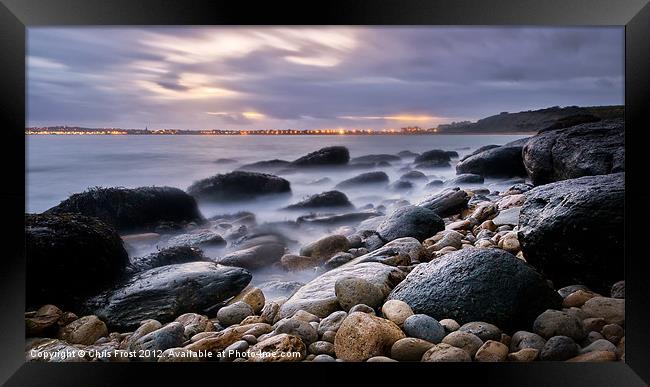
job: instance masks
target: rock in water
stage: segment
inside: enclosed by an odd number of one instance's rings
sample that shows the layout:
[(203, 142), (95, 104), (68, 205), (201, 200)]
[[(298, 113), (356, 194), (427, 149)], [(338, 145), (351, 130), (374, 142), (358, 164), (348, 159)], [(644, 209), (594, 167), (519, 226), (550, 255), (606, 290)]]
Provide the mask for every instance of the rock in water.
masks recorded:
[(614, 174), (573, 179), (540, 186), (526, 193), (526, 200), (520, 211), (518, 238), (527, 261), (551, 279), (557, 288), (573, 284), (583, 284), (604, 295), (615, 282), (623, 278), (624, 181), (625, 173)]
[(269, 160), (261, 161), (243, 165), (236, 169), (244, 171), (264, 171), (275, 170), (286, 167), (291, 163), (284, 160), (275, 159)]
[(253, 276), (247, 271), (240, 268), (222, 266), (209, 262), (192, 262), (155, 268), (139, 273), (115, 289), (107, 291), (91, 299), (86, 303), (86, 307), (91, 310), (111, 327), (129, 329), (139, 326), (141, 321), (148, 319), (154, 319), (163, 323), (171, 321), (176, 317), (187, 312), (198, 312), (236, 295), (247, 286)]
[(301, 167), (306, 167), (327, 166), (348, 164), (350, 158), (348, 148), (341, 146), (333, 146), (331, 147), (326, 147), (301, 157), (291, 163), (292, 166)]
[(541, 312), (549, 308), (560, 308), (561, 298), (547, 283), (545, 279), (528, 265), (511, 254), (499, 249), (464, 249), (459, 251), (450, 253), (428, 263), (419, 265), (393, 290), (387, 299), (396, 299), (404, 301), (417, 313), (423, 313), (437, 319), (452, 318), (462, 324), (473, 321), (485, 321), (506, 329), (529, 326)]
[(215, 260), (217, 263), (225, 265), (245, 268), (251, 270), (255, 270), (268, 267), (280, 261), (286, 250), (284, 245), (277, 243), (265, 243), (244, 249), (235, 251)]
[(54, 304), (67, 308), (76, 309), (78, 304), (84, 297), (93, 295), (109, 287), (121, 278), (129, 261), (127, 253), (117, 232), (111, 227), (98, 219), (75, 214), (27, 214), (25, 219), (26, 267), (26, 302), (28, 306), (48, 304)]
[(522, 159), (522, 146), (513, 146), (505, 145), (500, 147), (486, 150), (469, 157), (459, 162), (456, 166), (456, 170), (458, 174), (477, 174), (486, 177), (503, 177), (526, 176), (526, 171)]
[(470, 198), (465, 191), (457, 187), (446, 189), (431, 195), (427, 197), (416, 205), (422, 207), (432, 210), (439, 216), (444, 217), (460, 213), (461, 210), (467, 207), (468, 202)]
[(357, 157), (351, 160), (352, 162), (357, 163), (374, 163), (385, 162), (400, 161), (401, 159), (399, 156), (387, 154), (371, 154), (368, 155)]
[(87, 216), (95, 217), (123, 232), (137, 230), (152, 230), (161, 223), (203, 222), (203, 218), (193, 197), (178, 188), (166, 187), (142, 187), (134, 189), (118, 188), (93, 188), (81, 193), (74, 194), (56, 206), (46, 211), (47, 214), (76, 213)]
[(388, 175), (386, 173), (377, 171), (379, 172), (370, 172), (364, 173), (349, 179), (344, 180), (335, 186), (335, 188), (348, 188), (368, 185), (372, 185), (387, 184), (389, 181)]
[(408, 205), (399, 208), (387, 217), (378, 227), (377, 231), (383, 240), (390, 241), (404, 237), (412, 237), (420, 241), (434, 235), (445, 228), (444, 221), (433, 211), (427, 208)]
[(336, 254), (340, 252), (346, 251), (350, 248), (348, 239), (342, 235), (329, 235), (306, 245), (301, 248), (300, 253), (302, 255), (311, 257), (321, 262), (325, 262)]
[(150, 269), (157, 267), (181, 263), (200, 261), (207, 261), (207, 259), (199, 248), (186, 246), (178, 246), (166, 248), (143, 257), (138, 257), (132, 258), (127, 270), (128, 272), (133, 273)]
[(236, 201), (250, 199), (263, 195), (289, 193), (291, 190), (289, 181), (274, 175), (262, 173), (241, 171), (235, 171), (225, 174), (219, 174), (193, 183), (187, 190), (189, 194), (199, 199), (205, 200), (222, 201)]
[(546, 131), (531, 138), (523, 149), (523, 162), (534, 184), (539, 185), (557, 181), (585, 176), (601, 175), (625, 171), (625, 130), (623, 118), (579, 125), (563, 129)]
[(427, 151), (416, 157), (414, 160), (415, 163), (421, 165), (435, 166), (442, 167), (449, 166), (450, 159), (450, 154), (443, 150), (435, 149), (437, 150), (433, 150)]
[(445, 182), (445, 184), (450, 185), (473, 184), (483, 184), (484, 180), (483, 176), (475, 174), (469, 173), (461, 174), (450, 180)]
[(287, 206), (286, 209), (293, 210), (297, 210), (317, 208), (349, 208), (354, 207), (345, 194), (339, 191), (329, 191), (314, 195), (313, 195), (303, 201)]

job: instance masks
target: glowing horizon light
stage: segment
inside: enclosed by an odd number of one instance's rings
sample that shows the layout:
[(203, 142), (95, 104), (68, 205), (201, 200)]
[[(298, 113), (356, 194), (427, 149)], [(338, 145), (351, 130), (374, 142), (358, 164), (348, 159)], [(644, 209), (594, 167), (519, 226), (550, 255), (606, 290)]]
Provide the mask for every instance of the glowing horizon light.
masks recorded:
[(384, 120), (407, 121), (428, 121), (441, 119), (442, 117), (431, 116), (427, 115), (417, 115), (399, 114), (401, 115), (381, 116), (339, 116), (338, 118), (344, 119), (357, 120)]

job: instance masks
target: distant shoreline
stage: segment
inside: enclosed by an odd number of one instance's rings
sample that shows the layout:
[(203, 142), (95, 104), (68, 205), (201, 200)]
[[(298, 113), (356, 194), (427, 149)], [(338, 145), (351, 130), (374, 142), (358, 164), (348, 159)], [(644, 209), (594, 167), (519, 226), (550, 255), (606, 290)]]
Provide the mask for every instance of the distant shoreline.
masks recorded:
[(279, 134), (275, 135), (269, 134), (195, 134), (108, 134), (66, 134), (60, 133), (56, 134), (52, 133), (45, 134), (33, 133), (25, 133), (25, 136), (75, 136), (111, 136), (115, 137), (126, 136), (192, 136), (215, 137), (248, 137), (252, 136), (259, 137), (317, 137), (321, 136), (334, 137), (356, 137), (379, 136), (419, 136), (464, 135), (536, 135), (537, 131), (529, 132), (474, 132), (452, 133), (426, 133), (418, 134), (396, 133), (357, 134)]

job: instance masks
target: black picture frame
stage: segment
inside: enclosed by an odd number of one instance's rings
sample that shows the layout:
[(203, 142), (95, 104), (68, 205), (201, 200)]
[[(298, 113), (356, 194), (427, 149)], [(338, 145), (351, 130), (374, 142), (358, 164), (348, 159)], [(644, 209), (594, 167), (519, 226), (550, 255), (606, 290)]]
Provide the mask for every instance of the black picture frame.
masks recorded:
[[(650, 383), (650, 323), (650, 289), (646, 253), (634, 251), (644, 248), (649, 195), (643, 186), (644, 132), (650, 130), (645, 114), (650, 106), (650, 89), (648, 71), (650, 67), (650, 7), (647, 0), (608, 1), (604, 0), (455, 0), (435, 1), (413, 0), (343, 0), (320, 2), (276, 2), (136, 0), (0, 0), (0, 102), (2, 163), (5, 174), (0, 192), (3, 205), (3, 250), (0, 276), (0, 380), (10, 386), (39, 385), (112, 385), (133, 384), (143, 378), (150, 382), (153, 375), (169, 384), (210, 382), (230, 385), (262, 383), (283, 384), (349, 383), (348, 375), (360, 375), (366, 384), (381, 381), (389, 374), (407, 383), (419, 383), (419, 379), (428, 383), (472, 382), (505, 385), (614, 385), (635, 386)], [(25, 31), (29, 26), (56, 26), (89, 25), (436, 25), (625, 26), (625, 105), (626, 134), (625, 275), (627, 291), (626, 306), (626, 362), (573, 364), (547, 362), (483, 364), (406, 364), (402, 363), (261, 365), (238, 363), (180, 364), (118, 363), (50, 364), (24, 362), (25, 255), (24, 249), (25, 171)]]

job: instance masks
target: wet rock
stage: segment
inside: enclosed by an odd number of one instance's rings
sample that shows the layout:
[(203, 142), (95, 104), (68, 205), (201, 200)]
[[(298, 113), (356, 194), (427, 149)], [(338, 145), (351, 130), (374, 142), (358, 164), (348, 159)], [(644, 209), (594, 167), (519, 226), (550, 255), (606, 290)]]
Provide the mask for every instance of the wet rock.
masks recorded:
[(57, 336), (60, 339), (72, 344), (79, 344), (90, 345), (96, 342), (101, 337), (108, 335), (108, 330), (105, 323), (96, 316), (94, 314), (89, 316), (85, 316), (70, 323), (60, 329)]
[[(428, 263), (418, 265), (392, 292), (388, 298), (402, 300), (412, 307), (415, 313), (423, 313), (435, 318), (448, 317), (462, 323), (474, 321), (485, 321), (506, 329), (528, 326), (540, 312), (550, 307), (560, 307), (561, 299), (557, 293), (549, 287), (544, 278), (536, 272), (531, 267), (507, 252), (496, 249), (463, 249), (443, 256)], [(465, 297), (457, 297), (461, 293)]]
[(339, 191), (329, 191), (313, 195), (304, 200), (286, 207), (286, 209), (293, 210), (298, 210), (318, 208), (349, 208), (354, 207), (345, 194)]
[(479, 321), (477, 322), (470, 322), (463, 325), (459, 328), (459, 331), (471, 333), (475, 335), (485, 342), (489, 340), (498, 341), (500, 340), (502, 333), (500, 329), (496, 326), (492, 324), (484, 322)]
[(49, 303), (72, 309), (77, 309), (81, 299), (105, 289), (121, 278), (128, 263), (128, 255), (117, 232), (111, 227), (97, 219), (80, 215), (66, 214), (57, 215), (53, 214), (39, 215), (25, 214), (25, 253), (27, 258), (26, 273), (26, 302), (28, 306), (38, 306)]
[(213, 247), (224, 247), (226, 243), (225, 239), (217, 233), (209, 230), (203, 230), (199, 232), (178, 235), (173, 237), (168, 240), (167, 244), (172, 247), (179, 246), (202, 247), (206, 246)]
[(526, 176), (526, 172), (522, 158), (522, 146), (502, 146), (495, 148), (489, 149), (464, 159), (456, 165), (456, 170), (458, 174), (464, 174), (468, 173), (480, 175), (486, 177), (503, 177)]
[(279, 334), (262, 341), (250, 348), (250, 361), (255, 362), (288, 362), (299, 361), (306, 357), (307, 353), (305, 345), (299, 337), (287, 334)]
[(408, 317), (403, 323), (403, 329), (407, 336), (421, 339), (434, 344), (440, 343), (446, 334), (445, 329), (438, 321), (429, 316), (421, 314), (415, 314)]
[(240, 267), (251, 270), (256, 270), (268, 267), (280, 261), (286, 250), (285, 246), (283, 244), (275, 243), (265, 243), (235, 251), (215, 260), (215, 262), (223, 265)]
[(422, 180), (427, 180), (427, 178), (425, 174), (419, 171), (410, 171), (404, 174), (400, 177), (400, 180), (411, 180), (415, 181)]
[(47, 210), (45, 214), (53, 214), (73, 213), (96, 218), (122, 232), (137, 230), (152, 230), (161, 223), (173, 223), (204, 222), (194, 198), (177, 188), (167, 187), (142, 187), (131, 189), (121, 188), (93, 188), (81, 193), (74, 194), (56, 206)]
[(579, 347), (572, 338), (565, 336), (552, 336), (545, 344), (539, 355), (541, 360), (550, 361), (563, 361), (576, 356), (579, 352)]
[(344, 277), (339, 279), (335, 283), (335, 293), (339, 304), (344, 311), (348, 311), (352, 307), (358, 304), (364, 304), (374, 308), (380, 306), (384, 299), (384, 293), (372, 283), (362, 278), (350, 277)]
[(353, 225), (375, 217), (381, 217), (383, 213), (372, 211), (365, 211), (361, 212), (354, 212), (341, 214), (325, 215), (313, 214), (302, 216), (297, 219), (298, 224), (304, 223), (309, 224), (328, 226)]
[(600, 317), (604, 318), (605, 322), (609, 324), (616, 324), (621, 326), (625, 326), (625, 303), (624, 299), (620, 299), (603, 297), (594, 297), (585, 302), (582, 309), (589, 317)]
[(446, 151), (437, 149), (424, 152), (418, 156), (414, 159), (414, 163), (419, 167), (418, 165), (422, 166), (433, 167), (450, 167), (450, 155)]
[(397, 153), (397, 157), (398, 156), (401, 158), (414, 158), (420, 155), (418, 154), (408, 150), (404, 150)]
[(488, 340), (479, 348), (475, 355), (475, 360), (479, 362), (501, 362), (507, 360), (508, 351), (508, 347), (498, 341)]
[(435, 234), (439, 231), (444, 230), (444, 221), (433, 211), (427, 208), (408, 205), (397, 209), (382, 222), (376, 230), (384, 241), (391, 241), (399, 238), (408, 237), (412, 237), (421, 241)]
[(534, 184), (539, 185), (567, 179), (572, 179), (584, 176), (601, 175), (625, 171), (625, 147), (624, 143), (625, 131), (623, 118), (579, 125), (564, 129), (547, 131), (532, 137), (523, 149), (523, 162)]
[(434, 211), (438, 216), (445, 217), (459, 213), (462, 209), (466, 208), (469, 200), (469, 197), (466, 192), (457, 187), (446, 189), (431, 195), (427, 197), (416, 205)]
[(623, 277), (623, 257), (621, 253), (623, 244), (623, 221), (624, 173), (600, 176), (585, 177), (553, 183), (538, 187), (526, 193), (527, 198), (519, 216), (519, 241), (527, 261), (548, 276), (557, 287), (580, 283), (601, 294), (607, 292), (613, 283)]
[(263, 195), (280, 194), (291, 192), (290, 183), (285, 179), (269, 174), (241, 171), (236, 171), (225, 174), (219, 174), (193, 183), (187, 190), (189, 194), (201, 200), (218, 201), (236, 201), (250, 199)]
[(348, 315), (348, 317), (344, 320), (335, 337), (334, 347), (337, 358), (347, 361), (364, 361), (376, 356), (384, 356), (390, 354), (391, 348), (396, 341), (405, 337), (404, 333), (393, 322), (364, 313), (356, 312)]
[(181, 346), (185, 340), (184, 332), (184, 328), (182, 324), (177, 322), (172, 322), (161, 328), (145, 335), (133, 343), (132, 350), (139, 354), (141, 350), (146, 354), (151, 354), (145, 358), (148, 360), (157, 360), (157, 352), (172, 348), (176, 348)]
[(289, 298), (298, 291), (301, 287), (305, 285), (304, 283), (296, 281), (283, 281), (274, 280), (261, 283), (257, 286), (265, 293), (266, 298), (271, 299), (276, 299), (281, 297), (285, 297)]
[(554, 336), (567, 336), (578, 341), (584, 338), (585, 334), (582, 322), (577, 318), (564, 312), (548, 309), (537, 317), (534, 322), (533, 327), (534, 332), (547, 339)]
[(464, 350), (444, 343), (440, 343), (435, 345), (423, 354), (421, 361), (426, 362), (470, 362), (471, 358), (469, 354)]
[(25, 332), (27, 337), (39, 336), (40, 337), (55, 333), (59, 326), (58, 326), (57, 321), (62, 317), (63, 313), (59, 308), (53, 305), (44, 305), (31, 315), (25, 318)]
[(336, 359), (329, 355), (323, 354), (321, 354), (314, 357), (313, 362), (336, 362)]
[(157, 267), (181, 263), (200, 261), (206, 261), (209, 259), (203, 255), (203, 251), (197, 247), (183, 246), (177, 246), (163, 249), (143, 257), (133, 257), (126, 271), (132, 274)]
[(564, 298), (563, 303), (563, 307), (567, 308), (574, 307), (581, 307), (587, 301), (592, 298), (597, 296), (597, 294), (590, 291), (581, 290), (577, 290)]
[(286, 254), (281, 257), (280, 263), (283, 268), (288, 271), (300, 271), (312, 269), (319, 265), (321, 262), (317, 259), (305, 256), (299, 255), (290, 254)]
[(476, 184), (483, 184), (484, 180), (483, 176), (475, 174), (469, 173), (461, 174), (445, 182), (446, 185), (451, 185)]
[(341, 252), (336, 254), (329, 259), (323, 264), (324, 269), (330, 270), (340, 266), (348, 262), (349, 262), (355, 258), (353, 254)]
[(348, 149), (342, 146), (333, 146), (331, 147), (325, 147), (301, 157), (291, 163), (292, 166), (297, 167), (306, 167), (329, 166), (343, 165), (349, 162), (350, 158)]
[(388, 184), (389, 180), (387, 173), (376, 171), (378, 172), (370, 172), (364, 173), (349, 179), (344, 180), (336, 185), (335, 188), (339, 189), (342, 188), (350, 188), (369, 185), (383, 185)]
[(583, 285), (569, 285), (558, 289), (558, 293), (560, 294), (563, 299), (570, 295), (571, 294), (579, 290), (588, 291), (590, 290), (585, 286)]
[(334, 344), (326, 341), (318, 341), (311, 344), (310, 344), (308, 349), (310, 354), (311, 353), (317, 355), (326, 354), (324, 355), (334, 356)]
[(464, 235), (456, 231), (452, 230), (444, 230), (439, 232), (434, 236), (423, 241), (422, 245), (429, 250), (434, 251), (438, 251), (446, 247), (453, 247), (456, 249), (460, 249), (462, 245), (462, 240), (464, 239)]
[(424, 353), (431, 348), (434, 344), (418, 338), (407, 337), (396, 341), (391, 348), (390, 355), (393, 359), (400, 361), (420, 361)]
[(461, 158), (460, 161), (463, 161), (470, 157), (480, 153), (487, 150), (497, 148), (501, 146), (499, 145), (487, 145), (477, 148), (476, 150)]
[(139, 326), (140, 322), (147, 319), (154, 319), (164, 323), (186, 312), (202, 310), (238, 294), (251, 281), (251, 274), (244, 269), (217, 265), (209, 262), (192, 262), (155, 268), (137, 274), (114, 289), (104, 292), (88, 301), (85, 306), (112, 327), (128, 329)]
[(348, 239), (342, 235), (330, 235), (309, 244), (301, 248), (300, 255), (312, 257), (320, 262), (325, 262), (337, 253), (346, 251), (350, 248)]

